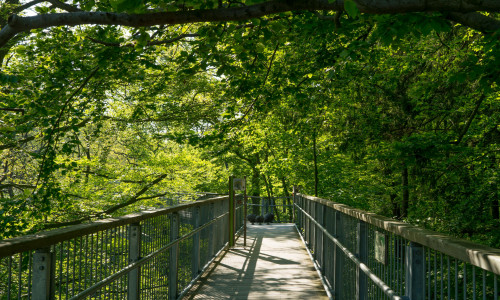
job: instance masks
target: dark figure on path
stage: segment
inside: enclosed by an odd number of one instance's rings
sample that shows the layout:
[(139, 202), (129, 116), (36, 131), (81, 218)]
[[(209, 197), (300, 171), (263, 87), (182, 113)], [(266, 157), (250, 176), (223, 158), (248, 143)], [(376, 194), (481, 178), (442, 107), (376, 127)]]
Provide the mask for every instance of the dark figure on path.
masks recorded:
[(248, 219), (249, 223), (250, 221), (253, 226), (256, 220), (256, 217), (258, 217), (254, 214), (250, 214), (247, 216), (247, 221)]
[(274, 219), (274, 215), (271, 213), (266, 213), (268, 214), (264, 215), (264, 222), (266, 222), (269, 226), (269, 223), (272, 223)]
[(264, 217), (262, 216), (257, 216), (256, 218), (256, 222), (257, 222), (260, 224), (258, 225), (262, 225), (263, 220), (264, 222)]

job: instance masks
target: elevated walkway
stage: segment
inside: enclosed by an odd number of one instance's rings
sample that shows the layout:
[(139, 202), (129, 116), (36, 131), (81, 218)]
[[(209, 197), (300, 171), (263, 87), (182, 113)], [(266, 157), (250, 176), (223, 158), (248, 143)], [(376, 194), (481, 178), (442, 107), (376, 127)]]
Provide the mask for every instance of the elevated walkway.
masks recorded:
[(192, 299), (328, 299), (325, 290), (302, 241), (293, 224), (274, 224), (264, 225), (248, 225), (247, 236), (247, 246), (243, 247), (243, 235), (237, 241), (236, 246), (218, 257), (184, 298), (185, 300)]
[[(248, 225), (247, 246), (243, 245), (242, 237), (228, 250), (228, 245), (233, 245), (235, 234), (244, 230), (245, 208), (241, 195), (233, 201), (227, 196), (195, 201), (170, 207), (136, 213), (0, 241), (0, 299), (24, 299), (41, 300), (64, 299), (128, 299), (133, 300), (182, 299), (326, 299), (331, 294), (335, 300), (368, 299), (415, 300), (438, 299), (500, 299), (500, 250), (445, 235), (327, 200), (295, 193), (292, 204), (284, 203), (278, 209), (276, 202), (270, 201), (269, 208), (278, 215), (277, 220), (294, 220), (295, 224)], [(307, 252), (303, 239), (314, 259), (314, 265)]]

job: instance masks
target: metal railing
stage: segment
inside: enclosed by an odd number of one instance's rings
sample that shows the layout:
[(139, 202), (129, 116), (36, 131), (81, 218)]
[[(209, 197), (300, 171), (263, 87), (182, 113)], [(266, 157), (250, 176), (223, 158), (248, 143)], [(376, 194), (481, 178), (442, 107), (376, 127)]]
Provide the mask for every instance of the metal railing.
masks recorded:
[[(175, 299), (181, 296), (193, 283), (218, 253), (226, 247), (228, 240), (228, 217), (229, 197), (225, 196), (216, 198), (118, 217), (17, 238), (0, 241), (0, 299)], [(236, 208), (235, 225), (237, 229), (243, 227), (243, 210), (240, 206)]]
[(300, 194), (296, 194), (293, 199), (296, 213), (296, 225), (314, 259), (315, 263), (328, 287), (335, 299), (409, 299), (413, 300), (432, 299), (486, 299), (499, 300), (498, 277), (500, 270), (500, 249), (495, 249), (417, 227), (330, 201)]

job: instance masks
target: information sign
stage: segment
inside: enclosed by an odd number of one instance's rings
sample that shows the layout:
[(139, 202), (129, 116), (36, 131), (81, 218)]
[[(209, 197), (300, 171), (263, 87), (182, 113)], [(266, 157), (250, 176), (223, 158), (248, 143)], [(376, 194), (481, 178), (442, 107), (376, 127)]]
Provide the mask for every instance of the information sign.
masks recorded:
[(375, 256), (376, 260), (385, 265), (387, 265), (388, 253), (388, 237), (386, 234), (376, 231), (375, 232)]
[(233, 181), (233, 188), (236, 192), (236, 190), (240, 191), (244, 191), (246, 183), (245, 182), (245, 178), (234, 178)]

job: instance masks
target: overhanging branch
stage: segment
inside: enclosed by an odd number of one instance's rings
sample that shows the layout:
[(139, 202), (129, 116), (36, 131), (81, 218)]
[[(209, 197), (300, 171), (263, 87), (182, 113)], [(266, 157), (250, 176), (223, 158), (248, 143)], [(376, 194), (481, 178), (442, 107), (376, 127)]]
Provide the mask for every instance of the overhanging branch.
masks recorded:
[(148, 197), (141, 198), (140, 196), (147, 192), (151, 187), (157, 184), (163, 180), (168, 174), (162, 174), (155, 179), (144, 187), (133, 196), (127, 201), (111, 207), (101, 212), (97, 213), (93, 215), (86, 216), (80, 219), (66, 222), (54, 223), (44, 224), (43, 227), (44, 230), (63, 227), (68, 226), (80, 224), (90, 220), (94, 218), (98, 218), (104, 215), (108, 215), (120, 209), (132, 204), (136, 202), (144, 199), (148, 199)]
[[(7, 42), (20, 32), (26, 32), (33, 29), (47, 28), (57, 26), (74, 26), (87, 24), (102, 25), (118, 25), (134, 27), (146, 27), (156, 25), (168, 25), (207, 22), (239, 21), (262, 17), (268, 15), (292, 11), (308, 10), (313, 11), (319, 10), (344, 11), (344, 5), (343, 0), (339, 0), (332, 2), (325, 0), (290, 0), (286, 1), (274, 0), (248, 6), (211, 9), (178, 11), (174, 12), (155, 12), (140, 14), (132, 14), (120, 13), (75, 11), (64, 13), (47, 14), (25, 17), (10, 15), (7, 25), (0, 32), (0, 48), (5, 46)], [(451, 12), (468, 13), (480, 11), (487, 12), (500, 12), (500, 1), (496, 0), (471, 1), (427, 0), (402, 1), (397, 0), (355, 0), (361, 13), (378, 14), (389, 14), (419, 12)]]

